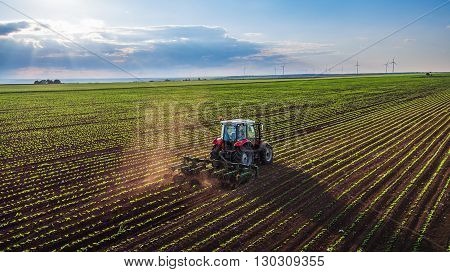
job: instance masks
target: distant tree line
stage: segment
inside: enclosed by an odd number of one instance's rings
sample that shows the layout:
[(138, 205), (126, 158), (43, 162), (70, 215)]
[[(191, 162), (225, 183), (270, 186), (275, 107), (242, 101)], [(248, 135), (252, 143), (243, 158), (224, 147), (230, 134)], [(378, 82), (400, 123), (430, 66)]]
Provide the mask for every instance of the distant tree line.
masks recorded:
[(47, 84), (61, 84), (61, 81), (58, 79), (53, 80), (47, 79), (45, 80), (38, 80), (34, 81), (34, 84), (38, 84), (42, 85)]
[[(196, 79), (187, 78), (182, 80), (185, 81), (189, 81), (194, 80)], [(197, 80), (199, 81), (203, 80), (207, 80), (208, 79), (203, 79), (199, 77)]]

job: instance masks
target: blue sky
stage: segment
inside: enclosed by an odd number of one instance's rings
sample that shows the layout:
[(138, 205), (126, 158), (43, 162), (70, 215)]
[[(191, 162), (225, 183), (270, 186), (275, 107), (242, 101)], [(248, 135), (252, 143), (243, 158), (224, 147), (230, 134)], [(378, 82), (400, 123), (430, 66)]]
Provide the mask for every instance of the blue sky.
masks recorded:
[[(444, 2), (444, 0), (348, 1), (319, 0), (313, 1), (215, 1), (176, 0), (168, 1), (65, 0), (56, 2), (49, 0), (34, 1), (6, 0), (5, 2), (140, 77), (199, 76), (240, 75), (245, 70), (247, 74), (272, 74), (281, 71), (280, 65), (285, 65), (287, 73), (316, 73), (322, 71)], [(89, 54), (32, 21), (0, 4), (0, 78), (34, 78), (127, 77), (121, 71)], [(450, 4), (389, 39), (357, 57), (363, 72), (384, 72), (384, 63), (396, 56), (399, 71), (450, 71)], [(330, 72), (354, 72), (356, 58)]]

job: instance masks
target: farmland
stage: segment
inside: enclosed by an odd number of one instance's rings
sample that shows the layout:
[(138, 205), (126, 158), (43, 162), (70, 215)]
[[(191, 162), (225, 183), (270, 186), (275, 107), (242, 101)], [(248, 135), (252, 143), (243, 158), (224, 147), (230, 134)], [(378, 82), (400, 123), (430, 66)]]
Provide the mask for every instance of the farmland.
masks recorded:
[[(96, 84), (69, 84), (48, 86), (6, 85), (0, 87), (0, 251), (365, 251), (448, 251), (450, 247), (450, 162), (450, 74), (432, 76), (414, 75), (296, 80), (266, 80)], [(213, 141), (220, 133), (219, 118), (248, 118), (264, 122), (264, 137), (274, 148), (274, 164), (260, 167), (259, 178), (234, 190), (225, 190), (207, 180), (196, 186), (175, 183), (166, 177), (171, 167), (176, 167), (184, 155), (207, 157)]]

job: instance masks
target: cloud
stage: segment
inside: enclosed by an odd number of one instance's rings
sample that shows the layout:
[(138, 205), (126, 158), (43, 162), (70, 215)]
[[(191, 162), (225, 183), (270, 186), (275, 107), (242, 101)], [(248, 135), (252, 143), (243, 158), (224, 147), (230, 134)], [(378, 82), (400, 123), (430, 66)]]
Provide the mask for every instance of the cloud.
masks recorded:
[[(85, 20), (76, 25), (61, 21), (43, 21), (51, 28), (74, 41), (78, 44), (95, 52), (112, 62), (131, 72), (141, 72), (158, 70), (203, 69), (222, 67), (235, 67), (237, 63), (250, 61), (261, 66), (288, 61), (294, 61), (302, 56), (310, 54), (327, 54), (330, 46), (316, 43), (284, 42), (254, 42), (241, 40), (230, 36), (224, 28), (212, 26), (192, 25), (176, 25), (133, 27), (110, 27), (97, 20)], [(0, 73), (24, 76), (28, 71), (29, 76), (52, 71), (61, 74), (65, 71), (98, 71), (102, 73), (108, 70), (115, 71), (113, 66), (48, 30), (32, 22), (16, 22), (0, 23), (0, 29), (8, 35), (0, 36)]]
[(446, 25), (448, 26), (445, 28), (450, 29), (450, 25)]
[(248, 33), (244, 33), (243, 35), (247, 37), (259, 37), (263, 35), (262, 33), (257, 33), (252, 32)]
[(407, 38), (402, 41), (405, 43), (412, 43), (416, 42), (416, 39), (411, 38)]
[(305, 56), (318, 55), (331, 54), (335, 52), (334, 50), (331, 50), (332, 44), (311, 43), (288, 41), (282, 41), (280, 42), (270, 42), (256, 54), (244, 57), (245, 60), (262, 61), (269, 62), (274, 64), (281, 63), (291, 63), (302, 62), (302, 60)]
[(8, 35), (8, 34), (20, 31), (22, 29), (28, 28), (31, 25), (27, 22), (25, 21), (21, 21), (19, 22), (0, 22), (0, 36)]

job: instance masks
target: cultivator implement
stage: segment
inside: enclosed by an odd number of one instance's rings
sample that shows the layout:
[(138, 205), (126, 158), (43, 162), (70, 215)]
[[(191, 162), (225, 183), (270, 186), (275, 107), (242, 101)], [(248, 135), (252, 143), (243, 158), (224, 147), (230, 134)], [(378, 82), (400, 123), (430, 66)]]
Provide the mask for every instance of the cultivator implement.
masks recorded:
[(258, 173), (258, 167), (254, 165), (247, 166), (242, 164), (230, 162), (220, 156), (220, 160), (204, 159), (189, 157), (184, 157), (182, 163), (181, 167), (178, 168), (177, 173), (174, 174), (173, 179), (176, 182), (188, 182), (194, 185), (198, 184), (203, 180), (215, 180), (219, 182), (222, 187), (232, 189), (257, 177)]

